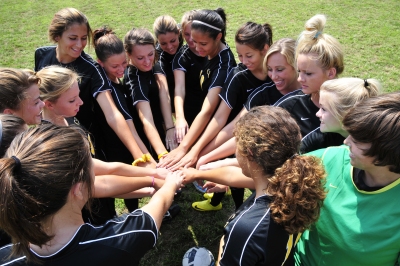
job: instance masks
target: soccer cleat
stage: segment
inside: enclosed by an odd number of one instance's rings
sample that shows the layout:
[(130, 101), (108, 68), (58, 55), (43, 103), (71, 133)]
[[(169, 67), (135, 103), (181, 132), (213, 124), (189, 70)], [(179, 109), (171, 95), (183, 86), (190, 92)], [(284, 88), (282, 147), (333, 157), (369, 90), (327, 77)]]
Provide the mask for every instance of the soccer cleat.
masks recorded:
[(211, 199), (213, 197), (214, 193), (204, 193), (203, 196), (205, 199)]
[(192, 206), (195, 210), (200, 211), (216, 211), (221, 209), (222, 207), (222, 203), (220, 203), (216, 206), (211, 205), (209, 198), (208, 200), (196, 202), (192, 203)]
[(181, 209), (179, 205), (175, 204), (176, 205), (173, 205), (168, 209), (163, 218), (163, 223), (169, 222), (180, 213)]
[[(214, 193), (204, 193), (203, 196), (205, 199), (211, 199), (213, 197)], [(231, 189), (229, 188), (227, 192), (226, 191), (225, 196), (230, 196), (231, 194)]]

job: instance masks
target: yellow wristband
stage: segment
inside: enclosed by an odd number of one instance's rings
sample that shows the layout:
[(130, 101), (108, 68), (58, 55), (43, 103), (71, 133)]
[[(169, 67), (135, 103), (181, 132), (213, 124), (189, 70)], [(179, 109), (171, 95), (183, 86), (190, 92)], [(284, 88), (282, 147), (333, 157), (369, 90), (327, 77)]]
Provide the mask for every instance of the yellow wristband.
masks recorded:
[(132, 164), (133, 166), (137, 166), (138, 164), (143, 162), (144, 164), (145, 160), (142, 159), (144, 158), (139, 158), (135, 160)]
[(158, 155), (158, 159), (160, 160), (161, 158), (167, 154), (168, 154), (168, 151), (165, 151), (163, 152)]
[(142, 155), (142, 159), (146, 162), (150, 162), (152, 157), (151, 156), (149, 153), (148, 154), (144, 154)]

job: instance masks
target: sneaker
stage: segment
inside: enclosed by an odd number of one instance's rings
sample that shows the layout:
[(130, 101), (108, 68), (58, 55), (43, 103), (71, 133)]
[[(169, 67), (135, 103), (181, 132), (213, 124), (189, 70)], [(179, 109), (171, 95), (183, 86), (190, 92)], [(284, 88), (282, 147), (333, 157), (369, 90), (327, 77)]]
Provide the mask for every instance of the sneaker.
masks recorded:
[(197, 181), (194, 181), (193, 184), (196, 189), (197, 190), (202, 193), (204, 193), (208, 190), (207, 189), (202, 187)]
[[(205, 199), (211, 199), (213, 197), (214, 193), (204, 193), (203, 196)], [(231, 194), (231, 189), (229, 188), (227, 192), (226, 191), (225, 196), (230, 196)]]
[(177, 205), (173, 205), (168, 209), (163, 218), (163, 223), (171, 221), (171, 220), (179, 214), (181, 210), (180, 206), (176, 204)]
[(192, 206), (195, 210), (200, 211), (216, 211), (221, 209), (222, 207), (222, 203), (220, 203), (216, 206), (211, 205), (210, 200), (209, 198), (208, 200), (196, 202), (193, 203)]
[(213, 197), (214, 193), (204, 193), (203, 196), (205, 199), (211, 199)]

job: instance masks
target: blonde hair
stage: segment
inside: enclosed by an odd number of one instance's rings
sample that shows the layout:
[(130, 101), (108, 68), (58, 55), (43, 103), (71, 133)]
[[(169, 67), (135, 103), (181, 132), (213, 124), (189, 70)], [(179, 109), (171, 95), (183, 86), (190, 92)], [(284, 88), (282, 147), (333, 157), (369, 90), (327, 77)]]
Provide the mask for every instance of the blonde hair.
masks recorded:
[(165, 15), (157, 17), (153, 25), (153, 30), (156, 37), (157, 38), (158, 38), (160, 34), (167, 34), (168, 32), (172, 32), (177, 34), (180, 35), (180, 29), (176, 21), (171, 16), (167, 15)]
[(79, 77), (77, 73), (67, 68), (62, 67), (53, 65), (54, 66), (49, 66), (42, 69), (36, 74), (41, 80), (39, 88), (42, 101), (46, 101), (47, 100), (51, 102), (56, 102), (59, 97), (69, 89), (71, 88), (73, 84), (77, 81)]
[(192, 22), (193, 18), (194, 15), (197, 10), (191, 10), (189, 11), (184, 13), (184, 14), (181, 20), (181, 27), (182, 31), (184, 31), (187, 25)]
[(329, 80), (324, 82), (321, 87), (320, 94), (329, 93), (335, 96), (333, 97), (326, 97), (327, 106), (326, 106), (335, 118), (342, 122), (344, 116), (350, 108), (351, 108), (357, 103), (367, 98), (373, 97), (378, 95), (381, 91), (382, 87), (378, 80), (374, 79), (369, 79), (363, 80), (359, 78), (341, 78), (339, 79)]
[(332, 68), (336, 68), (336, 76), (342, 73), (344, 69), (343, 56), (343, 50), (341, 44), (335, 38), (330, 35), (323, 33), (324, 28), (326, 23), (326, 15), (315, 15), (305, 23), (305, 30), (301, 33), (297, 41), (296, 50), (296, 61), (300, 54), (310, 55), (312, 59), (318, 61), (321, 68), (325, 70)]
[(291, 65), (294, 69), (296, 69), (295, 62), (295, 49), (296, 41), (293, 39), (288, 38), (284, 38), (279, 40), (272, 44), (270, 48), (268, 50), (266, 55), (264, 59), (263, 66), (265, 72), (267, 72), (268, 60), (269, 56), (270, 56), (275, 53), (279, 53), (283, 55), (286, 59), (287, 63)]

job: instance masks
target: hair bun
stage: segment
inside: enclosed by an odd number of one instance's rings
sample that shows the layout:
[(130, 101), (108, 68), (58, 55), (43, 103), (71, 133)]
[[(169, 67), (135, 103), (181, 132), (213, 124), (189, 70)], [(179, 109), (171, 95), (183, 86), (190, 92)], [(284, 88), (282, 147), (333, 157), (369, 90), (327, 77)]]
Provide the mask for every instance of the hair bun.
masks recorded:
[(319, 14), (314, 16), (307, 21), (305, 25), (305, 30), (304, 35), (310, 39), (318, 39), (323, 33), (323, 32), (326, 22), (327, 19), (325, 15)]
[(114, 34), (113, 30), (107, 26), (103, 26), (100, 28), (95, 30), (93, 33), (94, 46), (98, 45), (97, 44), (97, 41), (102, 37), (108, 34)]

